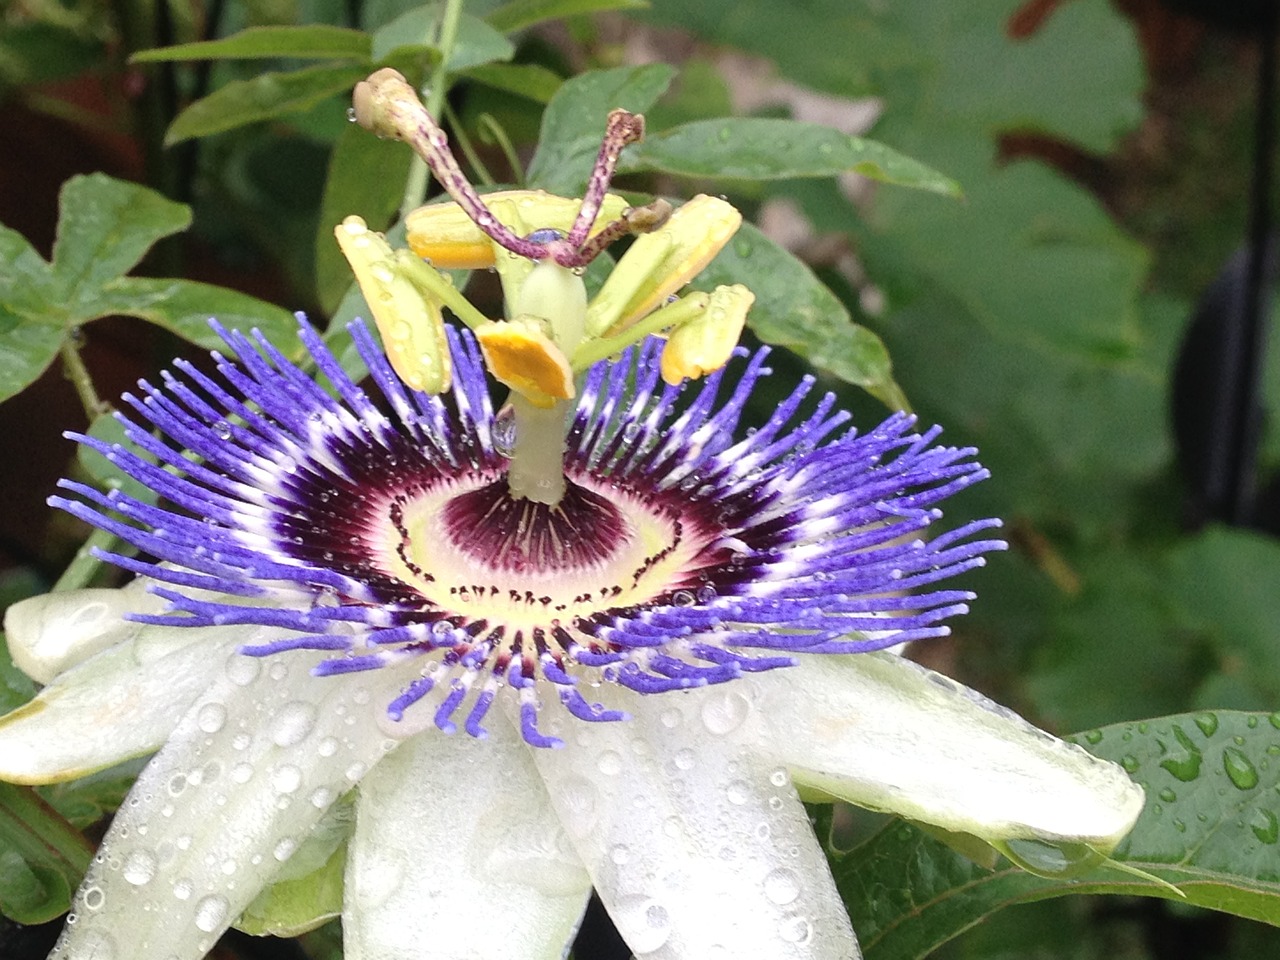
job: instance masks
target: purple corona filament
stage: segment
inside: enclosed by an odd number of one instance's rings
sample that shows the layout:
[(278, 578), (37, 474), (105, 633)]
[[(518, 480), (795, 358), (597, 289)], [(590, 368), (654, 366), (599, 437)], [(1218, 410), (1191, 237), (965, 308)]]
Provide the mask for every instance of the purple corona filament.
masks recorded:
[(869, 433), (857, 434), (829, 395), (813, 399), (807, 376), (758, 430), (738, 431), (746, 401), (768, 370), (763, 349), (710, 376), (689, 398), (658, 378), (659, 341), (651, 340), (588, 372), (571, 422), (564, 465), (570, 492), (554, 507), (511, 497), (480, 355), (469, 333), (448, 332), (456, 375), (449, 395), (435, 397), (405, 388), (359, 322), (350, 328), (377, 391), (371, 396), (349, 379), (315, 332), (303, 323), (301, 336), (328, 385), (324, 388), (261, 338), (218, 328), (236, 360), (216, 356), (216, 379), (186, 364), (126, 399), (138, 419), (117, 415), (135, 449), (72, 434), (160, 496), (159, 505), (68, 481), (50, 503), (120, 537), (145, 557), (99, 554), (129, 571), (154, 578), (170, 610), (136, 620), (167, 625), (261, 624), (285, 631), (283, 638), (242, 648), (257, 657), (304, 648), (324, 652), (317, 675), (369, 670), (417, 658), (422, 672), (386, 709), (392, 721), (425, 709), (440, 729), (484, 736), (484, 714), (499, 695), (517, 697), (523, 735), (534, 746), (556, 745), (537, 725), (546, 701), (587, 722), (619, 721), (626, 715), (582, 696), (582, 680), (605, 680), (644, 695), (732, 681), (744, 674), (788, 667), (803, 655), (863, 652), (949, 632), (944, 620), (965, 612), (971, 593), (941, 585), (1005, 544), (979, 536), (999, 523), (984, 519), (926, 540), (943, 500), (988, 475), (968, 449), (938, 446), (936, 428), (918, 434), (913, 417), (897, 413)]

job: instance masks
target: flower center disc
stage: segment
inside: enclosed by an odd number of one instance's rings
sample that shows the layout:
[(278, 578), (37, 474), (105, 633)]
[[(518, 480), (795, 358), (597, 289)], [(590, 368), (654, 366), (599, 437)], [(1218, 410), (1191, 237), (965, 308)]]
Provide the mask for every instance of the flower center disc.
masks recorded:
[(688, 535), (687, 525), (670, 511), (618, 488), (603, 489), (590, 477), (571, 478), (565, 497), (555, 507), (511, 496), (505, 476), (492, 475), (469, 482), (394, 494), (384, 514), (387, 526), (377, 537), (380, 568), (408, 584), (444, 612), (525, 629), (572, 622), (619, 606), (644, 603), (683, 586), (706, 538)]

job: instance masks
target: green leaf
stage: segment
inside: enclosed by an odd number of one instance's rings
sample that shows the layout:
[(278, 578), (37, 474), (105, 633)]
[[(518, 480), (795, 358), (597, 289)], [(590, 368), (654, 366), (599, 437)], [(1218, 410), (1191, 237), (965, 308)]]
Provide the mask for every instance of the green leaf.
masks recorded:
[(138, 52), (129, 59), (132, 63), (164, 61), (273, 58), (326, 59), (347, 59), (368, 60), (371, 49), (371, 36), (361, 31), (321, 24), (302, 26), (269, 26), (251, 27), (225, 38), (209, 41), (183, 44)]
[(649, 6), (647, 0), (513, 0), (488, 13), (486, 20), (491, 26), (505, 33), (515, 32), (548, 20), (612, 10), (627, 10), (644, 9)]
[[(1280, 714), (1206, 712), (1117, 725), (1086, 733), (1079, 738), (1092, 752), (1122, 764), (1147, 791), (1147, 804), (1132, 834), (1112, 856), (1116, 862), (1140, 869), (1179, 887), (1187, 903), (1280, 925)], [(915, 827), (897, 820), (850, 854), (838, 859), (833, 869), (867, 960), (920, 958), (1006, 905), (1068, 894), (1110, 893), (1180, 899), (1171, 890), (1152, 881), (1102, 866), (1073, 880), (1046, 879), (1028, 874), (1003, 861), (993, 871), (974, 865)]]
[[(437, 58), (443, 14), (443, 3), (430, 3), (408, 10), (373, 33), (372, 59), (380, 64), (407, 49), (428, 51)], [(494, 61), (509, 60), (514, 53), (514, 46), (503, 34), (481, 19), (464, 13), (460, 16), (448, 66), (454, 72)]]
[(68, 910), (71, 894), (89, 865), (93, 851), (83, 837), (43, 802), (31, 788), (0, 782), (0, 912), (23, 925), (47, 922)]
[(103, 45), (95, 37), (82, 35), (75, 30), (15, 17), (7, 20), (0, 35), (0, 86), (31, 87), (71, 78), (102, 64), (104, 54)]
[(384, 229), (396, 211), (413, 155), (398, 141), (377, 139), (361, 128), (350, 126), (339, 138), (332, 153), (321, 206), (315, 242), (315, 269), (317, 280), (317, 297), (326, 311), (333, 311), (351, 283), (351, 272), (334, 239), (333, 228), (349, 215), (360, 215), (374, 231)]
[(0, 224), (0, 313), (0, 317), (7, 317), (14, 321), (20, 318), (43, 319), (55, 314), (50, 305), (61, 298), (51, 267), (21, 234)]
[[(0, 715), (10, 712), (32, 699), (37, 691), (37, 684), (14, 665), (6, 643), (0, 634)], [(36, 587), (29, 593), (24, 593), (23, 596), (29, 596), (40, 590)]]
[(588, 72), (566, 81), (548, 105), (543, 115), (539, 145), (527, 173), (527, 184), (564, 196), (577, 195), (583, 190), (598, 152), (609, 112), (617, 107), (640, 113), (654, 104), (671, 83), (676, 71), (664, 64)]
[(790, 348), (814, 365), (863, 388), (894, 409), (906, 408), (906, 402), (892, 376), (892, 367), (886, 350), (876, 334), (854, 323), (842, 303), (813, 275), (810, 269), (748, 222), (743, 224), (734, 238), (692, 283), (693, 288), (708, 290), (719, 284), (743, 283), (757, 295), (747, 321), (751, 329), (764, 342)]
[(274, 883), (264, 888), (245, 910), (235, 925), (244, 932), (256, 936), (294, 937), (318, 927), (342, 912), (345, 864), (347, 847), (342, 843), (321, 867), (303, 876)]
[(853, 171), (876, 180), (953, 196), (961, 194), (959, 184), (939, 172), (876, 141), (848, 135), (818, 124), (771, 118), (726, 118), (691, 122), (649, 136), (623, 153), (619, 166), (624, 171), (650, 170), (703, 178), (735, 178), (761, 180), (830, 176)]
[(1276, 642), (1280, 617), (1280, 544), (1274, 538), (1244, 530), (1209, 527), (1174, 550), (1160, 572), (1167, 590), (1165, 601), (1176, 611), (1181, 629), (1204, 640), (1213, 650), (1220, 668), (1203, 683), (1197, 702), (1247, 709), (1260, 709), (1280, 704), (1280, 645)]
[(102, 285), (132, 269), (159, 239), (187, 229), (191, 221), (190, 209), (140, 185), (114, 179), (102, 174), (73, 177), (64, 184), (60, 193), (58, 231), (53, 253), (53, 270), (69, 304), (79, 305), (91, 303)]
[(300, 356), (302, 349), (297, 337), (297, 319), (288, 311), (238, 291), (187, 280), (123, 277), (104, 288), (99, 299), (99, 316), (122, 315), (137, 317), (158, 325), (195, 344), (210, 349), (222, 348), (226, 344), (209, 326), (209, 319), (216, 319), (227, 328), (247, 331), (257, 328), (282, 352), (295, 357)]
[(547, 68), (537, 64), (490, 63), (473, 67), (461, 72), (460, 76), (483, 84), (490, 87), (543, 103), (549, 102), (564, 83), (563, 78)]
[(148, 755), (131, 759), (80, 778), (37, 788), (39, 794), (57, 813), (78, 829), (84, 830), (119, 808), (143, 769), (151, 759)]
[(325, 64), (290, 72), (267, 72), (249, 80), (231, 82), (207, 97), (193, 103), (175, 118), (165, 134), (165, 144), (170, 146), (192, 138), (206, 136), (247, 124), (309, 109), (326, 98), (350, 89), (368, 73), (367, 65), (329, 65)]
[(4, 304), (0, 303), (0, 402), (19, 393), (41, 376), (57, 355), (67, 332), (61, 327), (46, 323), (34, 322), (6, 311)]

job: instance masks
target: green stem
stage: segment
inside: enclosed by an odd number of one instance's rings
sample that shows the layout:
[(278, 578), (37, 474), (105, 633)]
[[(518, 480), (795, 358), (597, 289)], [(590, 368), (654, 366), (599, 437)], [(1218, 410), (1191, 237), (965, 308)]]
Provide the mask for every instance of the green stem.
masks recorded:
[(482, 130), (490, 134), (503, 152), (512, 172), (512, 181), (518, 188), (523, 188), (525, 184), (525, 173), (518, 155), (513, 144), (500, 124), (488, 112), (480, 115), (478, 122)]
[(575, 373), (582, 371), (599, 361), (617, 354), (651, 334), (657, 333), (669, 327), (679, 326), (697, 317), (707, 309), (709, 295), (703, 292), (694, 292), (650, 314), (613, 337), (585, 339), (572, 354), (571, 366)]
[(444, 116), (454, 133), (455, 140), (480, 183), (487, 186), (493, 186), (496, 182), (476, 152), (470, 139), (463, 130), (455, 113), (446, 101), (444, 105)]
[(90, 424), (110, 408), (99, 398), (88, 370), (80, 356), (79, 347), (73, 336), (68, 336), (62, 343), (60, 350), (66, 376), (75, 388)]
[[(462, 0), (446, 0), (440, 28), (438, 47), (440, 58), (432, 75), (426, 103), (427, 109), (433, 117), (440, 117), (447, 85), (447, 68), (455, 42), (462, 8)], [(430, 171), (425, 161), (415, 155), (412, 161), (406, 184), (400, 211), (401, 221), (424, 201)]]
[(118, 546), (118, 540), (113, 534), (97, 528), (79, 549), (75, 557), (52, 587), (53, 592), (73, 590), (87, 586), (93, 579), (103, 562), (92, 554), (93, 548), (111, 550)]

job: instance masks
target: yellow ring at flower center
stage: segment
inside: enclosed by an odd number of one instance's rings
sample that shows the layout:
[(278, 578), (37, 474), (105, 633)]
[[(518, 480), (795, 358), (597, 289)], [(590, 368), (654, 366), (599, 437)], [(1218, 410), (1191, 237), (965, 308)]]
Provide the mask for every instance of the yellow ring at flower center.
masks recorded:
[(430, 490), (396, 494), (379, 510), (378, 561), (384, 572), (409, 585), (445, 614), (521, 632), (574, 622), (611, 609), (638, 606), (690, 585), (693, 563), (706, 539), (670, 511), (588, 477), (574, 478), (581, 495), (554, 507), (509, 497), (502, 476), (489, 476), (458, 483), (444, 483)]

